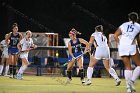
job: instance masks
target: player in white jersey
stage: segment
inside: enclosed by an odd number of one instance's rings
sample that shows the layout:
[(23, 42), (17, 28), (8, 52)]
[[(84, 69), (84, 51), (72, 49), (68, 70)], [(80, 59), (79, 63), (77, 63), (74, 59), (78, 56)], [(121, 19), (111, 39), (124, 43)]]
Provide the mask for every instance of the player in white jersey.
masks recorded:
[[(132, 12), (128, 14), (129, 22), (126, 22), (121, 25), (117, 30), (118, 31), (116, 31), (114, 36), (118, 44), (118, 48), (119, 56), (121, 56), (122, 59), (125, 66), (125, 78), (126, 82), (127, 92), (130, 93), (134, 91), (136, 91), (134, 85), (134, 83), (139, 76), (140, 74), (140, 55), (137, 48), (136, 47), (136, 39), (135, 41), (136, 36), (139, 36), (139, 43), (140, 41), (140, 26), (137, 22), (138, 18), (138, 14), (136, 12)], [(135, 62), (137, 66), (132, 73), (132, 70), (131, 63), (130, 59), (131, 59)], [(118, 36), (119, 36), (121, 35), (121, 36), (119, 39)]]
[(95, 27), (95, 32), (91, 35), (89, 43), (90, 46), (92, 46), (92, 43), (96, 49), (95, 52), (95, 54), (93, 55), (90, 54), (90, 61), (87, 71), (87, 79), (84, 85), (90, 85), (91, 83), (92, 76), (93, 72), (93, 69), (96, 64), (98, 61), (99, 60), (103, 60), (104, 67), (106, 68), (106, 69), (116, 81), (116, 86), (119, 86), (121, 82), (121, 81), (118, 76), (114, 69), (111, 67), (110, 66), (109, 60), (110, 58), (110, 53), (109, 48), (107, 43), (107, 39), (105, 35), (103, 33), (103, 26), (101, 25), (99, 25)]
[[(0, 44), (0, 48), (2, 52), (2, 54), (1, 59), (2, 57), (0, 68), (0, 75), (2, 75), (2, 72), (4, 68), (4, 62), (6, 62), (6, 64), (4, 76), (8, 76), (8, 72), (9, 68), (8, 59), (9, 58), (8, 53), (8, 48), (9, 40), (7, 44), (5, 40), (2, 40)], [(7, 33), (5, 36), (5, 39), (8, 35)]]
[(20, 54), (20, 57), (22, 61), (22, 65), (19, 70), (17, 74), (17, 79), (21, 79), (20, 80), (24, 78), (22, 77), (24, 72), (29, 64), (28, 57), (29, 50), (31, 47), (35, 48), (38, 46), (34, 44), (32, 38), (31, 39), (32, 33), (32, 32), (28, 30), (29, 31), (26, 31), (25, 35), (26, 34), (24, 38), (18, 43), (17, 48), (18, 46), (19, 51), (24, 51), (24, 52)]

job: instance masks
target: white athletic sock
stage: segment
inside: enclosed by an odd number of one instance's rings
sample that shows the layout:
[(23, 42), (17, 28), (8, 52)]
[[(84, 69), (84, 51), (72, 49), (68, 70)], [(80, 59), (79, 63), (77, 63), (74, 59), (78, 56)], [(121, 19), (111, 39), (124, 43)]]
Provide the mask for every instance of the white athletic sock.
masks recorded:
[(132, 77), (132, 81), (134, 81), (135, 83), (136, 79), (140, 76), (140, 66), (138, 66), (134, 69)]
[(27, 67), (28, 66), (24, 65), (22, 66), (21, 66), (18, 72), (18, 74), (23, 74)]
[(109, 71), (110, 75), (116, 80), (119, 79), (119, 78), (116, 72), (113, 68), (110, 68)]
[(5, 71), (5, 75), (7, 75), (9, 70), (9, 66), (10, 65), (6, 66)]
[(125, 70), (124, 74), (125, 76), (126, 83), (126, 87), (129, 88), (129, 85), (128, 84), (132, 77), (132, 70)]
[(3, 69), (3, 65), (0, 65), (0, 74), (2, 74)]
[(92, 67), (88, 67), (87, 72), (87, 78), (91, 80), (92, 79), (93, 69)]

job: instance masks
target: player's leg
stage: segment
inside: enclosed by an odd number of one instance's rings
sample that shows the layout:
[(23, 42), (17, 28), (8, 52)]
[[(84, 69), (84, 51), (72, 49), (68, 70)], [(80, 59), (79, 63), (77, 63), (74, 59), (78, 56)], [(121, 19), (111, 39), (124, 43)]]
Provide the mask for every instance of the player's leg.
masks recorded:
[(14, 59), (13, 64), (13, 78), (16, 78), (16, 73), (17, 67), (18, 55), (16, 54), (13, 55), (13, 61)]
[(0, 68), (0, 74), (1, 76), (3, 71), (5, 59), (4, 56), (2, 56)]
[(67, 66), (67, 74), (68, 80), (67, 78), (66, 84), (69, 84), (72, 79), (72, 69), (75, 62), (75, 60), (73, 60), (69, 62)]
[(3, 76), (8, 76), (9, 66), (8, 56), (7, 58), (6, 56), (6, 64), (5, 71), (5, 75)]
[(21, 79), (19, 80), (23, 79), (23, 74), (24, 72), (27, 68), (29, 64), (29, 62), (27, 58), (21, 58), (22, 60), (22, 65), (19, 70), (17, 74), (17, 79)]
[(118, 76), (116, 72), (113, 68), (111, 68), (109, 64), (109, 60), (108, 59), (104, 59), (103, 62), (104, 66), (111, 76), (115, 79), (116, 83), (116, 86), (119, 86), (121, 82), (121, 81)]
[(126, 83), (127, 92), (130, 93), (132, 92), (131, 85), (130, 87), (129, 83), (132, 77), (132, 69), (130, 61), (130, 57), (128, 56), (122, 56), (122, 59), (125, 66), (125, 71), (124, 72)]
[(86, 85), (90, 85), (91, 83), (93, 71), (93, 69), (97, 62), (96, 58), (91, 55), (90, 56), (90, 61), (89, 65), (87, 69), (87, 79), (85, 83), (83, 84)]
[(85, 83), (84, 79), (84, 75), (83, 62), (83, 57), (80, 57), (77, 61), (79, 68), (79, 72), (80, 78), (82, 83)]
[(134, 69), (132, 76), (132, 80), (131, 78), (130, 84), (132, 88), (133, 91), (137, 91), (136, 90), (134, 86), (134, 84), (137, 79), (140, 75), (140, 55), (138, 51), (137, 51), (135, 55), (131, 56), (132, 60), (136, 63), (137, 67)]
[(9, 54), (9, 56), (8, 60), (10, 73), (10, 78), (13, 78), (13, 55)]

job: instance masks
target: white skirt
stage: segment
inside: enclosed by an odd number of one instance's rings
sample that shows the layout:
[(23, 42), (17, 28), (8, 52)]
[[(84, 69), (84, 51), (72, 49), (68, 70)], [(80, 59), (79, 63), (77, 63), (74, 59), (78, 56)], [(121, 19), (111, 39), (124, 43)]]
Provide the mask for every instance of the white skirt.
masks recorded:
[(20, 54), (20, 58), (24, 58), (28, 59), (28, 53), (30, 52), (25, 52)]
[(102, 59), (110, 59), (110, 54), (109, 47), (96, 47), (95, 54), (94, 53), (95, 58), (99, 60)]
[(136, 53), (136, 45), (119, 45), (118, 48), (119, 56), (124, 56), (135, 55)]

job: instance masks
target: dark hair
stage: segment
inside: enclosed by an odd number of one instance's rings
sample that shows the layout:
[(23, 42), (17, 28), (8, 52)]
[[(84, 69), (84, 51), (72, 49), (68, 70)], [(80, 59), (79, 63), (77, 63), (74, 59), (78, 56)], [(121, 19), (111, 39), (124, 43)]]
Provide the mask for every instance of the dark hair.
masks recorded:
[(134, 25), (134, 22), (137, 22), (139, 18), (137, 13), (136, 12), (132, 12), (128, 14), (128, 18), (133, 22)]
[(95, 28), (95, 30), (102, 32), (102, 30), (103, 26), (101, 25), (97, 25)]
[(13, 23), (12, 28), (12, 29), (17, 26), (19, 25), (17, 23)]

